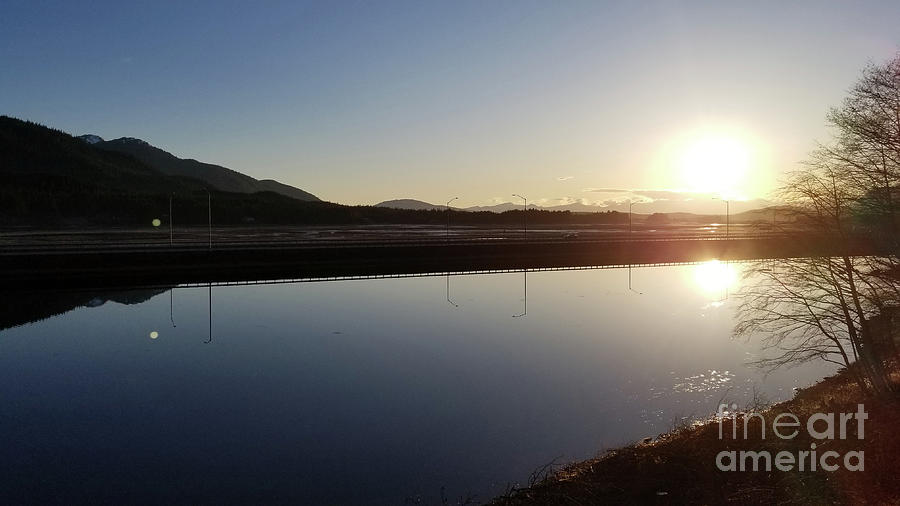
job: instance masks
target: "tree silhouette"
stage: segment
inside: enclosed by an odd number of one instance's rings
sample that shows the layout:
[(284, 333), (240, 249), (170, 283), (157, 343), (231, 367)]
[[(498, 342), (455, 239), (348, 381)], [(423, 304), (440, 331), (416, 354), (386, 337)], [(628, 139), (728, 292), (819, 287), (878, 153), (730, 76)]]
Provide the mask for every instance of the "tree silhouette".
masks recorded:
[[(745, 285), (739, 293), (740, 302), (734, 334), (741, 336), (762, 333), (768, 355), (758, 361), (759, 366), (776, 367), (820, 359), (851, 367), (861, 387), (880, 393), (892, 389), (885, 364), (896, 356), (896, 315), (900, 314), (900, 285), (896, 210), (900, 172), (900, 55), (884, 65), (867, 67), (841, 107), (833, 109), (826, 119), (835, 132), (833, 141), (816, 149), (802, 169), (789, 175), (779, 193), (791, 221), (802, 223), (821, 241), (826, 241), (837, 250), (837, 256), (755, 262), (745, 272)], [(860, 257), (853, 254), (862, 239), (875, 243), (879, 256)]]

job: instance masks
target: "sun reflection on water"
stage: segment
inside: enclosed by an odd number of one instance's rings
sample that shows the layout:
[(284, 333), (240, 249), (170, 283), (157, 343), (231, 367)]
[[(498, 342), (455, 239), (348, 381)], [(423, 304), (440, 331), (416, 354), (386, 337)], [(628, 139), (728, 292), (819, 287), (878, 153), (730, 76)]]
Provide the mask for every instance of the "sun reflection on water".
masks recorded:
[(737, 269), (735, 265), (715, 259), (695, 266), (693, 270), (693, 279), (695, 284), (699, 289), (701, 293), (721, 300), (727, 298), (728, 291), (737, 287), (739, 277)]

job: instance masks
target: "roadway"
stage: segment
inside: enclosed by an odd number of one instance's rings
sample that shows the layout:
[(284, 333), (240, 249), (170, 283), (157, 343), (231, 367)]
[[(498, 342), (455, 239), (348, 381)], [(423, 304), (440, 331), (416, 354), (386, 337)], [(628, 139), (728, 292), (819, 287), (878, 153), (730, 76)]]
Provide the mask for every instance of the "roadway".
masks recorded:
[[(449, 229), (431, 226), (279, 227), (215, 227), (211, 229), (200, 227), (179, 229), (170, 236), (168, 229), (117, 229), (44, 231), (18, 230), (0, 231), (0, 254), (66, 254), (75, 252), (156, 251), (186, 252), (212, 248), (217, 250), (302, 248), (391, 247), (399, 245), (448, 245), (492, 243), (518, 244), (579, 243), (682, 241), (710, 241), (726, 239), (725, 227), (714, 224), (695, 226), (672, 226), (658, 229), (643, 227), (630, 231), (620, 226), (531, 227), (526, 235), (521, 228), (458, 227)], [(775, 232), (746, 225), (732, 225), (726, 236), (731, 240), (782, 238), (799, 232)]]
[[(20, 242), (5, 245), (0, 256), (0, 284), (11, 286), (83, 288), (161, 285), (296, 278), (387, 275), (454, 271), (459, 272), (502, 269), (525, 269), (700, 261), (716, 258), (726, 260), (839, 254), (834, 243), (807, 234), (730, 233), (728, 238), (718, 234), (701, 234), (688, 230), (671, 231), (661, 234), (647, 230), (628, 232), (579, 233), (577, 237), (552, 229), (529, 231), (528, 237), (498, 237), (483, 232), (442, 236), (436, 234), (380, 235), (348, 235), (340, 239), (320, 239), (308, 240), (247, 234), (237, 241), (233, 230), (219, 230), (214, 232), (212, 249), (207, 241), (147, 241), (145, 237), (114, 241), (108, 239), (87, 241)], [(873, 248), (862, 240), (853, 244), (853, 254), (870, 253)]]

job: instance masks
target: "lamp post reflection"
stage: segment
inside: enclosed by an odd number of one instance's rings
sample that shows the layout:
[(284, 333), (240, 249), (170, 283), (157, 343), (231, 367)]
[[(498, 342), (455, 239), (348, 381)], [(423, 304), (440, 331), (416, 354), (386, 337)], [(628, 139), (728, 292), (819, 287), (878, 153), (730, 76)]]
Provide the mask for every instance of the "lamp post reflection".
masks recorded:
[(512, 315), (513, 318), (523, 317), (527, 315), (527, 268), (523, 272), (523, 301), (524, 303), (523, 310), (522, 314)]
[(447, 273), (446, 278), (446, 299), (448, 303), (449, 303), (455, 307), (459, 307), (459, 305), (452, 301), (450, 297), (450, 275), (451, 274)]
[[(725, 304), (728, 300), (729, 296), (729, 292), (730, 282), (726, 280), (723, 284), (724, 284), (724, 297), (715, 302), (720, 305)], [(724, 273), (731, 273), (731, 267), (726, 259), (724, 262)]]
[(632, 266), (630, 263), (628, 266), (628, 289), (631, 291), (640, 295), (643, 293), (632, 288)]
[(207, 341), (204, 343), (211, 343), (212, 339), (212, 302), (211, 281), (208, 286), (208, 316), (209, 332)]
[(174, 305), (174, 287), (169, 289), (170, 295), (170, 321), (172, 325), (173, 328), (177, 327), (174, 321), (174, 313), (173, 309)]

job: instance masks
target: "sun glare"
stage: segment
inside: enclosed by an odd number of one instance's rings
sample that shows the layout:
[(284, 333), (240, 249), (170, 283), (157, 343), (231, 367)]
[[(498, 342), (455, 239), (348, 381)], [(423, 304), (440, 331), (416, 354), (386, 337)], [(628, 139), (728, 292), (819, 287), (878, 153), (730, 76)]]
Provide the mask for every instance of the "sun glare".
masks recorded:
[(707, 295), (718, 296), (737, 285), (738, 277), (738, 273), (735, 266), (718, 260), (713, 260), (697, 265), (693, 270), (693, 274), (694, 282), (701, 292)]
[(724, 198), (742, 198), (746, 186), (751, 163), (751, 151), (747, 143), (736, 138), (725, 135), (705, 135), (687, 142), (684, 146), (677, 161), (683, 183), (689, 191), (720, 194)]

